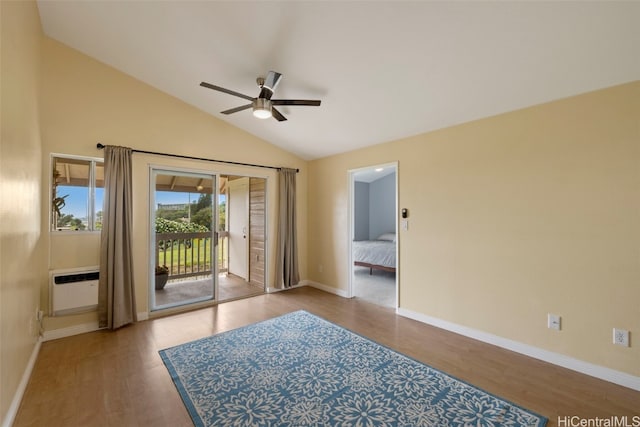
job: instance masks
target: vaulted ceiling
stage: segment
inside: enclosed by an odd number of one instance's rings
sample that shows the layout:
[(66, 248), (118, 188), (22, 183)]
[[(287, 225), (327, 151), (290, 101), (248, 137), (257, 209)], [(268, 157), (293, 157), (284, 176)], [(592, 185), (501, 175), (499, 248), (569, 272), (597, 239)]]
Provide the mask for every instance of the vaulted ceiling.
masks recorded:
[[(634, 80), (640, 79), (640, 2), (523, 2), (283, 1), (208, 1), (71, 1), (44, 0), (38, 2), (44, 32), (51, 37), (237, 127), (309, 160), (405, 137)], [(288, 122), (255, 119), (249, 110), (222, 116), (221, 111), (247, 103), (242, 99), (198, 86), (201, 80), (255, 97), (259, 92), (255, 79), (273, 69), (284, 76), (273, 98), (322, 99), (321, 107), (280, 107)]]

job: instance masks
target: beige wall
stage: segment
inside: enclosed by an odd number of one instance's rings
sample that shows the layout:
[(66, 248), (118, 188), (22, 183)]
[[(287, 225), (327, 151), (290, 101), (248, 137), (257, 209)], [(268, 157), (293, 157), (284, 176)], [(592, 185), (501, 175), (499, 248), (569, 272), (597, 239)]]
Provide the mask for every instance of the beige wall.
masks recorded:
[[(401, 308), (635, 375), (640, 376), (640, 348), (633, 336), (639, 336), (640, 265), (640, 82), (635, 82), (344, 154), (309, 162), (309, 245), (310, 279), (346, 291), (348, 286), (348, 169), (398, 160), (399, 206), (410, 210), (409, 230), (399, 232)], [(612, 327), (632, 330), (631, 349), (612, 345)], [(547, 312), (562, 315), (563, 329), (559, 333), (546, 328)]]
[(8, 412), (37, 341), (38, 327), (35, 316), (39, 303), (39, 289), (46, 280), (46, 258), (42, 243), (43, 231), (41, 227), (41, 143), (38, 122), (38, 101), (41, 37), (40, 21), (35, 2), (2, 2), (0, 3), (1, 25), (1, 85), (0, 224), (0, 422), (7, 421)]
[[(307, 162), (209, 115), (53, 40), (45, 38), (43, 44), (43, 59), (41, 117), (43, 147), (42, 166), (48, 171), (50, 153), (58, 153), (102, 157), (103, 153), (96, 149), (96, 143), (129, 146), (137, 149), (252, 163), (300, 168), (298, 197), (300, 241), (300, 253), (306, 255), (306, 212)], [(274, 171), (205, 162), (189, 161), (138, 154), (134, 154), (133, 174), (134, 178), (134, 227), (137, 238), (134, 242), (134, 262), (138, 313), (144, 313), (148, 310), (149, 226), (149, 167), (185, 167), (199, 171), (259, 176), (268, 178), (269, 204), (268, 216), (270, 236), (275, 236), (277, 178)], [(44, 237), (50, 247), (50, 268), (64, 268), (97, 265), (99, 254), (99, 233), (78, 234), (53, 233)], [(95, 321), (95, 313), (47, 318), (45, 325), (48, 331)], [(275, 244), (276, 239), (272, 237), (268, 263), (271, 278), (269, 284), (273, 283)], [(303, 255), (301, 266), (301, 277), (306, 277), (306, 260)], [(48, 293), (45, 286), (42, 290), (42, 304), (48, 304)], [(46, 227), (49, 218), (43, 214), (42, 226)], [(48, 203), (47, 194), (42, 192), (42, 203)], [(49, 177), (45, 176), (41, 182), (48, 186)]]

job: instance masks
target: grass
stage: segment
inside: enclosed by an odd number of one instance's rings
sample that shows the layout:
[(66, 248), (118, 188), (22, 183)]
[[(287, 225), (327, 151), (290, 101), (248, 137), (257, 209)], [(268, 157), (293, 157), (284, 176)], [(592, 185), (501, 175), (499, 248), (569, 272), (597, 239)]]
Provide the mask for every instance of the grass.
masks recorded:
[[(193, 273), (199, 271), (211, 271), (211, 253), (212, 247), (210, 239), (193, 239), (190, 248), (182, 242), (179, 245), (176, 241), (172, 247), (158, 251), (158, 265), (166, 265), (170, 270), (170, 275)], [(219, 265), (223, 265), (222, 251), (218, 250), (217, 256)]]

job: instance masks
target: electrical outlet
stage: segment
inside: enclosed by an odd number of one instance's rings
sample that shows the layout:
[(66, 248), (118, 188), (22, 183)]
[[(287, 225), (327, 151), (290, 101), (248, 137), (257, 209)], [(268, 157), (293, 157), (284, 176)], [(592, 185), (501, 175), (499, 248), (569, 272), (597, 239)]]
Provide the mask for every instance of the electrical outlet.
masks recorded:
[(620, 346), (629, 347), (629, 331), (627, 330), (620, 329), (614, 328), (613, 331), (613, 343)]
[(554, 314), (549, 313), (548, 316), (548, 328), (551, 329), (559, 331), (561, 330), (561, 316)]

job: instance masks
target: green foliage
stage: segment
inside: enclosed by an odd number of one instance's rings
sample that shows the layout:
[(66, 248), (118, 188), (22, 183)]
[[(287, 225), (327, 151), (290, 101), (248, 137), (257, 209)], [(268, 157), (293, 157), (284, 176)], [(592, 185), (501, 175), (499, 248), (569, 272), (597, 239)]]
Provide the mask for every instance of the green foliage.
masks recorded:
[(205, 232), (209, 231), (208, 227), (205, 227), (199, 224), (194, 223), (190, 223), (178, 221), (173, 221), (162, 218), (156, 218), (155, 223), (155, 233), (184, 233)]
[(168, 274), (169, 272), (169, 268), (165, 265), (156, 265), (155, 269), (155, 273), (156, 275), (163, 274)]
[[(198, 224), (179, 221), (172, 221), (161, 218), (156, 218), (155, 223), (155, 229), (156, 233), (191, 233), (208, 232), (209, 229)], [(166, 246), (166, 242), (162, 240), (158, 242), (158, 247), (160, 250), (171, 249)], [(192, 239), (181, 240), (187, 247), (191, 247), (192, 243)], [(178, 245), (180, 241), (174, 240), (172, 245)]]
[[(183, 209), (158, 209), (155, 213), (156, 219), (155, 228), (157, 233), (180, 232), (202, 232), (209, 231), (213, 221), (212, 208), (212, 194), (200, 194), (198, 200), (194, 201)], [(223, 231), (226, 227), (226, 204), (223, 200), (218, 207), (219, 230)], [(190, 223), (187, 219), (190, 218)]]
[(210, 209), (212, 205), (212, 198), (211, 194), (200, 194), (199, 198), (196, 204), (195, 205), (195, 210), (196, 211), (192, 210), (192, 214), (197, 212), (203, 209), (208, 208)]
[(96, 213), (95, 226), (95, 230), (102, 230), (103, 214), (102, 210), (101, 210)]
[(219, 204), (219, 208), (218, 215), (219, 226), (218, 231), (222, 231), (226, 230), (226, 201), (224, 201)]
[(66, 200), (65, 200), (68, 196), (69, 195), (66, 195), (62, 196), (53, 198), (52, 202), (52, 206), (54, 211), (58, 216), (62, 215), (61, 211), (62, 209), (66, 204)]
[(211, 225), (212, 221), (212, 210), (210, 205), (197, 211), (196, 213), (192, 215), (191, 220), (192, 223), (200, 225), (207, 228), (208, 231)]
[(164, 209), (160, 209), (156, 210), (156, 217), (162, 218), (168, 220), (174, 221), (185, 218), (184, 219), (188, 218), (188, 212), (186, 208), (178, 210)]
[(71, 225), (72, 228), (76, 230), (85, 230), (86, 228), (87, 227), (83, 224), (81, 219), (77, 218), (73, 218), (70, 225)]
[(67, 228), (71, 230), (85, 230), (86, 228), (85, 224), (83, 224), (81, 219), (75, 217), (71, 214), (64, 214), (58, 218), (57, 225), (56, 223), (57, 228), (61, 229), (63, 228)]

